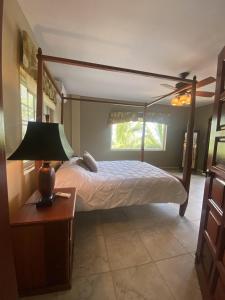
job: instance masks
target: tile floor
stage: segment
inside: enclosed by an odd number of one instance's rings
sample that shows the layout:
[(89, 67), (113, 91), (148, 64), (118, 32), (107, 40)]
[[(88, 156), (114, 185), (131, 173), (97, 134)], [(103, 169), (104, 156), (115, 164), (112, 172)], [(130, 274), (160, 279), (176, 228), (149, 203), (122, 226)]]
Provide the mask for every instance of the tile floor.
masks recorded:
[(60, 300), (134, 300), (198, 300), (202, 299), (194, 266), (194, 255), (197, 240), (204, 184), (204, 176), (193, 175), (191, 180), (190, 201), (184, 218), (179, 217), (178, 211), (179, 207), (174, 204), (154, 204), (141, 207), (132, 207), (86, 213), (77, 213), (76, 218), (76, 234), (74, 258), (73, 286), (70, 291), (56, 293), (28, 298), (30, 300), (49, 300), (53, 299)]

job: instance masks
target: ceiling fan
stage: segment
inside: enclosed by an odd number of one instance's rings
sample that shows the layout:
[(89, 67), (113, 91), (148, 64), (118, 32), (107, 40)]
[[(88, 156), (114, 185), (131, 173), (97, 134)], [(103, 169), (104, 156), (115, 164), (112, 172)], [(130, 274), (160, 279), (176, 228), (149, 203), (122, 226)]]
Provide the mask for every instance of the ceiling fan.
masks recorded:
[[(162, 84), (160, 85), (173, 90), (176, 95), (171, 101), (172, 106), (178, 106), (189, 105), (191, 102), (191, 85), (182, 81), (180, 81), (174, 86), (167, 84)], [(213, 77), (208, 77), (198, 82), (197, 83), (196, 87), (199, 88), (215, 82), (215, 78)], [(210, 97), (214, 96), (214, 92), (202, 91), (196, 91), (196, 96), (205, 97)], [(181, 79), (186, 79), (190, 73), (191, 72), (183, 72), (178, 75)]]

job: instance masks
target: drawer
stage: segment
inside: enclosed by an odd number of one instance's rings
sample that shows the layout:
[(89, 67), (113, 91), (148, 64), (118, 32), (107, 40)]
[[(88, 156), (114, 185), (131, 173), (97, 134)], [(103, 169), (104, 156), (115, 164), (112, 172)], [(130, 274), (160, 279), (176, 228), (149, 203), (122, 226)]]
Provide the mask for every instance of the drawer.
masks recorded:
[(213, 259), (210, 251), (206, 241), (205, 240), (203, 245), (202, 252), (202, 263), (206, 277), (208, 277), (209, 279), (210, 276), (213, 264)]
[(46, 280), (48, 285), (55, 285), (68, 282), (69, 278), (69, 230), (68, 222), (64, 221), (62, 222), (53, 222), (46, 224), (45, 229), (45, 255), (46, 263), (45, 261), (46, 271)]
[(206, 230), (210, 238), (214, 245), (215, 247), (217, 242), (220, 227), (220, 223), (219, 222), (215, 216), (212, 212), (213, 211), (209, 211), (208, 217), (206, 225)]
[(221, 208), (223, 207), (224, 202), (224, 198), (225, 182), (217, 178), (214, 178), (212, 182), (212, 186), (211, 195), (212, 200)]
[(223, 242), (222, 243), (222, 250), (223, 248), (222, 255), (222, 263), (225, 269), (225, 229), (223, 229), (223, 233), (222, 238)]

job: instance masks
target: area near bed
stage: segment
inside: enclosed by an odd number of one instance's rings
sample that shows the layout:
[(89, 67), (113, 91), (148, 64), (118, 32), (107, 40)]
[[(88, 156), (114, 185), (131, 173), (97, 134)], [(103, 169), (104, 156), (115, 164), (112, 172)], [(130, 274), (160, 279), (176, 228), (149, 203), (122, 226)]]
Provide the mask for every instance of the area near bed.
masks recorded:
[(83, 0), (37, 0), (1, 0), (0, 5), (0, 230), (0, 300), (141, 300), (225, 300), (225, 45), (224, 17), (225, 1), (193, 1)]
[(80, 165), (78, 159), (74, 158), (61, 166), (56, 175), (56, 187), (62, 187), (75, 186), (77, 189), (77, 210), (84, 211), (102, 209), (134, 205), (138, 205), (150, 203), (171, 202), (182, 204), (186, 199), (187, 194), (182, 184), (178, 179), (166, 172), (145, 162), (124, 160), (120, 161), (101, 161), (97, 162), (98, 169), (97, 173), (89, 171)]

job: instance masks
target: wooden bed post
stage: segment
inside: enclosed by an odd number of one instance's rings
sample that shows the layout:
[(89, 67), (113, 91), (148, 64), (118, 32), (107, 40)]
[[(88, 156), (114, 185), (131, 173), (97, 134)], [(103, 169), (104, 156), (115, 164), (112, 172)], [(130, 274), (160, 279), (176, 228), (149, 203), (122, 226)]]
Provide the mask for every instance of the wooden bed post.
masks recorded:
[[(36, 113), (36, 121), (38, 122), (42, 122), (43, 118), (43, 73), (44, 65), (42, 57), (42, 49), (40, 48), (38, 48), (37, 61), (38, 59), (37, 72), (37, 94)], [(42, 162), (40, 161), (35, 161), (35, 168), (36, 174), (40, 168), (42, 164)]]
[(189, 117), (187, 132), (186, 147), (184, 164), (183, 173), (183, 183), (185, 188), (187, 192), (187, 198), (185, 202), (181, 205), (180, 204), (180, 208), (179, 212), (180, 216), (184, 216), (188, 202), (189, 194), (190, 184), (192, 169), (192, 161), (193, 141), (194, 128), (195, 118), (195, 114), (196, 94), (196, 85), (197, 81), (196, 80), (196, 76), (194, 76), (193, 79), (191, 95), (191, 103)]
[(63, 117), (64, 113), (64, 96), (62, 92), (61, 97), (61, 124), (63, 124), (64, 119), (64, 115)]
[(144, 159), (145, 143), (145, 132), (146, 122), (146, 118), (147, 104), (145, 104), (143, 114), (143, 121), (142, 134), (141, 149), (141, 160), (143, 163)]
[[(141, 161), (144, 161), (145, 141), (146, 111), (149, 107), (159, 102), (163, 99), (169, 96), (185, 93), (192, 89), (191, 94), (191, 103), (190, 110), (188, 127), (187, 132), (187, 144), (185, 156), (183, 175), (182, 181), (185, 188), (187, 192), (187, 198), (184, 204), (180, 205), (180, 215), (183, 216), (185, 212), (188, 202), (191, 175), (192, 157), (193, 138), (195, 115), (196, 87), (201, 87), (209, 84), (215, 82), (215, 77), (208, 77), (202, 80), (197, 83), (195, 75), (192, 80), (190, 79), (171, 76), (155, 73), (131, 69), (123, 68), (100, 64), (65, 58), (46, 55), (42, 55), (40, 47), (39, 50), (39, 57), (40, 57), (38, 65), (42, 66), (43, 62), (53, 62), (61, 64), (66, 64), (81, 67), (94, 69), (112, 72), (117, 72), (147, 77), (161, 78), (186, 83), (186, 85), (181, 88), (176, 89), (169, 93), (158, 97), (150, 103), (143, 103), (137, 102), (135, 103), (127, 101), (104, 100), (100, 100), (96, 98), (80, 96), (81, 97), (64, 97), (64, 100), (68, 99), (69, 100), (100, 103), (110, 103), (116, 105), (124, 105), (129, 106), (144, 107), (143, 124), (142, 134), (141, 151)], [(39, 81), (43, 72), (40, 70), (38, 73)], [(38, 100), (40, 103), (41, 96), (39, 94)], [(39, 86), (41, 87), (41, 83)]]
[(42, 56), (42, 49), (40, 48), (38, 48), (38, 52), (37, 57), (38, 61), (37, 78), (37, 104), (36, 117), (36, 121), (38, 122), (42, 122), (43, 108), (43, 70), (44, 66)]

